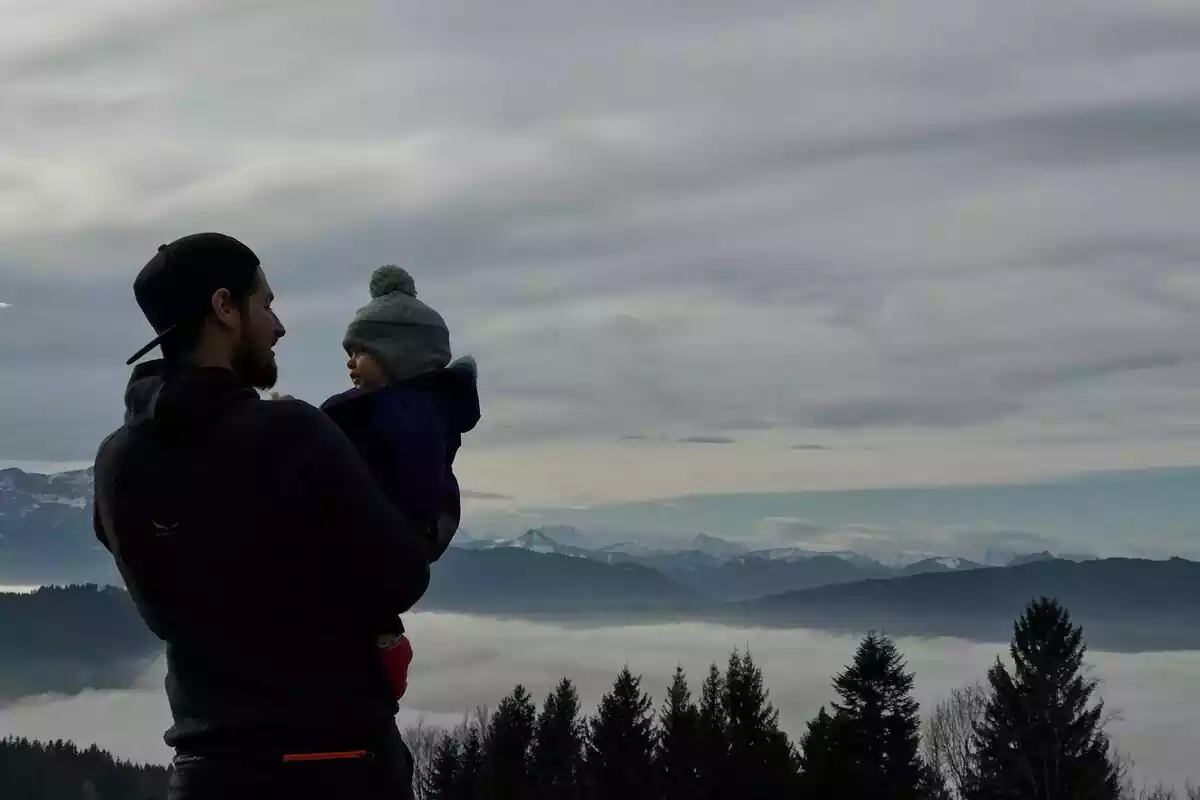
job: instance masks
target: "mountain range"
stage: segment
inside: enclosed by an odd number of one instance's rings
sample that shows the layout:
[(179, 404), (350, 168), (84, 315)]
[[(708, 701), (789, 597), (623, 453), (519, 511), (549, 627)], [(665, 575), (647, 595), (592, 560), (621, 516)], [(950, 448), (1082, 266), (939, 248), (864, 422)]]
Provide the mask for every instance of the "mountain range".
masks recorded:
[(111, 558), (95, 538), (92, 528), (91, 513), (92, 470), (46, 475), (28, 473), (12, 468), (0, 470), (0, 584), (35, 584), (51, 582), (110, 582), (116, 579)]
[[(451, 550), (436, 566), (431, 588), (413, 612), (451, 612), (539, 619), (577, 624), (629, 624), (697, 621), (740, 626), (810, 628), (841, 632), (883, 631), (896, 636), (946, 636), (997, 643), (1011, 639), (1013, 621), (1031, 599), (1044, 596), (1059, 599), (1083, 628), (1094, 649), (1131, 652), (1200, 649), (1200, 563), (1177, 558), (1164, 561), (1109, 559), (1076, 562), (1052, 558), (1006, 567), (984, 567), (844, 582), (735, 602), (720, 601), (651, 568), (627, 562), (612, 564), (555, 553), (540, 553), (513, 547)], [(109, 587), (43, 588), (28, 595), (0, 593), (0, 629), (5, 632), (0, 654), (0, 702), (25, 694), (124, 685), (161, 652), (161, 643), (146, 631), (125, 591)]]
[[(704, 534), (697, 535), (678, 549), (659, 549), (636, 543), (622, 543), (592, 548), (582, 546), (583, 536), (570, 529), (558, 528), (553, 535), (547, 529), (534, 529), (515, 539), (478, 540), (467, 537), (451, 549), (474, 551), (520, 550), (600, 562), (608, 565), (633, 564), (656, 570), (698, 595), (721, 601), (750, 599), (777, 593), (874, 578), (889, 578), (928, 573), (976, 569), (985, 565), (959, 558), (932, 557), (901, 566), (889, 566), (853, 552), (823, 552), (794, 547), (753, 550)], [(1046, 553), (1023, 556), (1022, 561), (1054, 557)], [(556, 537), (570, 538), (578, 544), (561, 544)]]
[[(685, 537), (657, 537), (656, 544), (643, 541), (612, 542), (567, 526), (532, 529), (516, 539), (475, 538), (464, 532), (457, 536), (451, 554), (461, 551), (522, 550), (528, 552), (559, 555), (612, 566), (625, 564), (653, 570), (695, 594), (719, 601), (750, 599), (770, 594), (866, 579), (979, 568), (981, 564), (958, 558), (931, 557), (901, 565), (886, 565), (854, 552), (824, 552), (795, 547), (752, 549), (742, 544), (701, 533)], [(10, 469), (0, 471), (0, 585), (63, 583), (120, 583), (110, 556), (95, 539), (92, 529), (90, 502), (93, 473), (89, 470), (43, 476)], [(455, 569), (444, 567), (438, 571), (452, 576)], [(1037, 554), (1020, 558), (1045, 558), (1050, 554)], [(456, 585), (452, 577), (445, 577), (448, 586)], [(512, 589), (519, 594), (522, 587), (513, 583)]]
[[(632, 560), (607, 563), (568, 552), (541, 552), (516, 545), (524, 543), (546, 548), (542, 536), (526, 536), (516, 543), (471, 549), (452, 548), (435, 567), (430, 591), (416, 609), (578, 619), (601, 618), (618, 622), (681, 619), (846, 631), (885, 630), (896, 635), (949, 636), (982, 641), (1008, 641), (1013, 620), (1030, 600), (1042, 596), (1058, 598), (1087, 629), (1090, 644), (1098, 648), (1122, 651), (1200, 649), (1200, 563), (1179, 558), (1164, 561), (1120, 558), (1073, 561), (1042, 553), (1019, 558), (1007, 567), (989, 567), (953, 559), (932, 559), (902, 568), (874, 567), (835, 556), (817, 555), (790, 561), (750, 554), (733, 558), (714, 567), (657, 569)], [(806, 580), (814, 585), (798, 589), (784, 588)]]
[(894, 635), (952, 636), (982, 641), (1005, 641), (1012, 635), (1012, 621), (1017, 611), (1032, 599), (1046, 596), (1058, 599), (1085, 628), (1090, 647), (1117, 651), (1200, 650), (1200, 563), (1175, 557), (1164, 561), (1118, 558), (1078, 562), (1052, 558), (1025, 561), (1009, 567), (922, 574), (888, 580), (868, 580), (779, 594), (721, 607), (720, 618), (733, 622), (852, 631), (883, 629)]
[[(1186, 560), (1153, 561), (1129, 559), (1071, 560), (1046, 552), (1008, 556), (1002, 567), (938, 555), (903, 564), (884, 564), (854, 552), (821, 552), (793, 546), (757, 549), (701, 533), (656, 545), (641, 541), (607, 541), (572, 527), (533, 529), (514, 539), (486, 538), (463, 532), (435, 567), (431, 587), (418, 609), (484, 614), (633, 619), (696, 618), (758, 624), (857, 629), (888, 626), (892, 631), (1005, 640), (1011, 620), (1031, 597), (1042, 594), (1061, 598), (1093, 626), (1091, 641), (1098, 646), (1143, 648), (1199, 647), (1200, 565)], [(11, 470), (0, 471), (0, 585), (89, 583), (120, 584), (110, 556), (93, 538), (90, 505), (92, 473), (85, 471), (46, 476)]]

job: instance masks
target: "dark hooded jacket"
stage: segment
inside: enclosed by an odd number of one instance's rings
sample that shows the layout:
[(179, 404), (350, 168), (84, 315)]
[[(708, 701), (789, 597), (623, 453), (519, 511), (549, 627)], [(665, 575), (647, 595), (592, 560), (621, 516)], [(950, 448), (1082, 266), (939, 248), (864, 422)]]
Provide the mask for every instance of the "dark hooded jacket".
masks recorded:
[(440, 558), (458, 527), (461, 515), (460, 489), (452, 467), (464, 435), (475, 427), (481, 417), (474, 362), (466, 358), (451, 365), (374, 390), (353, 389), (330, 398), (321, 406), (353, 442), (379, 484), (406, 517), (410, 525), (428, 539), (432, 559)]
[(96, 463), (95, 527), (98, 538), (111, 552), (145, 622), (166, 644), (168, 697), (174, 721), (164, 740), (184, 755), (231, 750), (244, 753), (351, 749), (391, 734), (397, 709), (375, 646), (375, 633), (390, 619), (408, 610), (423, 594), (429, 582), (429, 550), (379, 488), (351, 442), (323, 412), (298, 400), (267, 401), (237, 383), (229, 370), (188, 368), (170, 371), (161, 361), (135, 367), (127, 390), (125, 424), (101, 444)]

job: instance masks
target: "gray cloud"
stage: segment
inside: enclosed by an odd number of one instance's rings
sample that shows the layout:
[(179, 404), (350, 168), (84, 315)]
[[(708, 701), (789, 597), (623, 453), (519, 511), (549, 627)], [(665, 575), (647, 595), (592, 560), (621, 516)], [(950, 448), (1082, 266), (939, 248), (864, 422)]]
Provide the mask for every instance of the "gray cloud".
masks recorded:
[[(658, 706), (676, 665), (683, 666), (693, 681), (693, 693), (710, 662), (724, 663), (733, 647), (748, 647), (760, 667), (783, 728), (796, 739), (820, 706), (835, 698), (830, 680), (852, 657), (857, 638), (802, 630), (752, 630), (691, 623), (640, 627), (560, 627), (526, 622), (416, 613), (405, 618), (416, 654), (401, 724), (410, 724), (422, 716), (434, 724), (452, 724), (476, 704), (494, 705), (520, 681), (540, 702), (564, 674), (576, 681), (584, 708), (591, 711), (623, 665), (644, 676), (644, 686)], [(1088, 655), (1108, 708), (1122, 713), (1110, 729), (1119, 748), (1135, 758), (1134, 778), (1181, 784), (1188, 778), (1197, 779), (1193, 756), (1200, 737), (1200, 695), (1191, 690), (1200, 653), (1157, 653), (1121, 655), (1092, 651)], [(91, 692), (75, 698), (43, 698), (0, 710), (0, 729), (38, 738), (74, 738), (115, 750), (119, 755), (138, 760), (164, 761), (170, 756), (160, 738), (170, 719), (162, 692), (162, 663), (131, 692)], [(1007, 657), (1002, 645), (971, 644), (947, 639), (897, 641), (915, 677), (915, 696), (927, 712), (953, 688), (980, 679), (997, 656)]]
[(677, 442), (688, 444), (715, 444), (720, 445), (731, 444), (735, 444), (737, 440), (728, 437), (716, 436), (692, 436), (679, 438)]
[(477, 491), (465, 489), (461, 491), (462, 497), (468, 499), (499, 500), (505, 500), (512, 499), (511, 496), (505, 494), (482, 491)]
[(826, 451), (832, 448), (822, 445), (807, 443), (793, 444), (790, 449), (798, 451)]
[[(203, 1), (130, 17), (116, 8), (80, 17), (35, 10), (12, 27), (0, 54), (9, 156), (0, 159), (0, 293), (11, 306), (0, 319), (0, 457), (37, 460), (86, 458), (118, 417), (125, 359), (149, 334), (128, 292), (133, 273), (160, 242), (194, 229), (228, 229), (260, 250), (291, 331), (279, 349), (287, 390), (317, 402), (344, 384), (339, 332), (364, 295), (368, 270), (385, 260), (404, 263), (452, 325), (455, 347), (479, 357), (486, 409), (473, 449), (650, 431), (670, 442), (692, 432), (822, 427), (842, 435), (869, 429), (944, 431), (975, 448), (980, 437), (1122, 437), (1131, 444), (1177, 436), (1200, 386), (1193, 345), (1200, 334), (1194, 210), (1200, 200), (1200, 10), (1184, 4), (1020, 2), (982, 11), (943, 0), (923, 0), (901, 17), (882, 2), (689, 4), (686, 15), (647, 7), (600, 12), (533, 0), (517, 15), (480, 3), (435, 11), (425, 4), (300, 3)], [(214, 65), (211, 52), (240, 54)]]
[(816, 408), (809, 418), (810, 425), (819, 428), (844, 429), (895, 426), (938, 427), (953, 427), (973, 425), (1004, 417), (1019, 410), (1020, 406), (1014, 399), (978, 398), (978, 402), (966, 403), (949, 401), (889, 399), (867, 400), (848, 400)]

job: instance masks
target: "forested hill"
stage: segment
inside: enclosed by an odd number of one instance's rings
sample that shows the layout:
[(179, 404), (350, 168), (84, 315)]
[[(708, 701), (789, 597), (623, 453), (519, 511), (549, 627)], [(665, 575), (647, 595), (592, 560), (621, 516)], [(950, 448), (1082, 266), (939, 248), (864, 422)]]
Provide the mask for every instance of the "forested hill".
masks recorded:
[(0, 701), (25, 695), (49, 692), (75, 693), (85, 688), (123, 688), (162, 652), (162, 644), (143, 624), (128, 593), (112, 587), (72, 586), (63, 588), (45, 588), (31, 594), (0, 594)]
[(1200, 648), (1200, 563), (1178, 558), (1161, 561), (1115, 558), (1078, 563), (1054, 558), (1002, 568), (990, 568), (841, 584), (771, 596), (726, 608), (729, 619), (786, 626), (849, 630), (885, 629), (896, 635), (957, 636), (974, 640), (1003, 641), (1011, 632), (1011, 611), (1038, 596), (1052, 597), (1069, 606), (1087, 630), (1093, 647), (1113, 651), (1188, 650)]
[(44, 743), (12, 738), (0, 739), (0, 798), (7, 800), (159, 800), (166, 797), (169, 775), (167, 767), (133, 764), (115, 759), (112, 755), (93, 746), (82, 750), (70, 743), (59, 741)]

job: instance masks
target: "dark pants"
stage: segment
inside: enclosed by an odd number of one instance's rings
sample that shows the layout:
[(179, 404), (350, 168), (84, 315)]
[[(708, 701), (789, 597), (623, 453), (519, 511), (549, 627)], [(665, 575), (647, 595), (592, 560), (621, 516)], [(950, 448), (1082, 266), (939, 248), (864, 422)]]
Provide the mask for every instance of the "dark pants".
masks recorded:
[(371, 748), (367, 757), (285, 761), (282, 754), (270, 756), (208, 755), (200, 757), (180, 756), (175, 759), (167, 800), (412, 800), (413, 765), (411, 756), (398, 731), (386, 743)]

